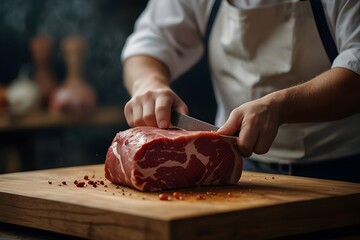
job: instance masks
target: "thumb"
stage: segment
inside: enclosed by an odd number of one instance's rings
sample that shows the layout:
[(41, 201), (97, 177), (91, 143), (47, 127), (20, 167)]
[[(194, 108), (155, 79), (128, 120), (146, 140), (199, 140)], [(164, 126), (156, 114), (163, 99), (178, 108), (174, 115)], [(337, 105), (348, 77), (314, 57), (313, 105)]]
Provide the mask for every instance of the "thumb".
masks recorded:
[(237, 120), (233, 118), (229, 118), (225, 123), (224, 125), (219, 128), (217, 132), (222, 135), (227, 135), (231, 136), (236, 134), (239, 130), (240, 129), (240, 125)]

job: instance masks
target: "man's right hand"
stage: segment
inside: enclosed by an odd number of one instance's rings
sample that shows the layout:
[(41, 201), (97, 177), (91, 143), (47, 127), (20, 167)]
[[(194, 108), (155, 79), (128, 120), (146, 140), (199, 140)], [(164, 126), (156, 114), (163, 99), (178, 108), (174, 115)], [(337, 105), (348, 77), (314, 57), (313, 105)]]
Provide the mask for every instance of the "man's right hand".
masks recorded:
[(160, 88), (156, 88), (142, 92), (133, 96), (127, 103), (124, 110), (125, 116), (128, 123), (130, 127), (141, 126), (152, 126), (162, 128), (168, 128), (170, 125), (170, 114), (172, 109), (182, 113), (187, 114), (188, 113), (188, 109), (185, 103), (168, 87), (164, 87)]
[(174, 110), (184, 114), (188, 114), (188, 109), (186, 105), (174, 91), (170, 88), (168, 79), (170, 75), (166, 65), (158, 60), (148, 56), (135, 56), (128, 59), (124, 62), (124, 81), (128, 91), (132, 97), (125, 106), (124, 112), (127, 122), (130, 127), (141, 126), (152, 126), (162, 128), (168, 128), (170, 125), (171, 110)]

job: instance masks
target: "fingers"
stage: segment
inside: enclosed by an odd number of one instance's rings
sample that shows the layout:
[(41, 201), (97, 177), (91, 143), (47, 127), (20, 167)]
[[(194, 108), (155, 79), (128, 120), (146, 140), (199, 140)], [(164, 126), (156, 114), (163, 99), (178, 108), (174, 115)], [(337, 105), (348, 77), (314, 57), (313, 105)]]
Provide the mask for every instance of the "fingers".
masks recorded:
[(127, 102), (124, 107), (124, 115), (128, 124), (130, 127), (134, 127), (133, 114), (131, 104), (131, 100)]
[(134, 98), (130, 99), (125, 106), (124, 110), (124, 114), (126, 118), (127, 122), (130, 127), (143, 126), (157, 126), (157, 125), (154, 112), (155, 107), (153, 97), (148, 93), (143, 95), (132, 97)]
[(142, 120), (143, 120), (140, 125), (153, 126), (157, 126), (156, 118), (154, 113), (155, 111), (155, 107), (153, 101), (150, 100), (150, 101), (145, 102), (143, 107), (142, 108)]
[(188, 114), (188, 108), (184, 102), (176, 95), (174, 94), (175, 95), (166, 96), (162, 96), (158, 98), (157, 97), (156, 104), (155, 112), (156, 116), (157, 124), (159, 128), (169, 128), (170, 126), (171, 112), (172, 109), (179, 112), (184, 114)]
[(265, 123), (255, 116), (250, 119), (246, 119), (241, 127), (239, 138), (237, 139), (237, 143), (240, 153), (245, 157), (250, 157), (253, 153), (260, 154), (264, 154), (268, 152), (275, 137), (277, 132), (277, 130), (271, 128)]
[(168, 128), (170, 125), (170, 117), (171, 109), (173, 101), (172, 97), (164, 95), (156, 99), (155, 115), (156, 119), (157, 125), (159, 128)]
[(242, 115), (240, 114), (238, 114), (234, 111), (233, 110), (228, 119), (225, 123), (217, 132), (221, 134), (222, 135), (228, 135), (232, 136), (233, 135), (240, 129), (242, 121)]
[(178, 112), (182, 114), (188, 115), (189, 111), (187, 106), (179, 97), (175, 102), (173, 106), (173, 109)]
[(277, 134), (278, 128), (274, 128), (273, 126), (269, 126), (265, 125), (261, 133), (261, 135), (259, 135), (255, 146), (253, 152), (257, 154), (264, 154), (268, 152)]
[(233, 135), (240, 129), (239, 137), (237, 140), (237, 144), (239, 151), (242, 156), (247, 157), (251, 156), (252, 154), (258, 138), (258, 134), (255, 130), (253, 126), (249, 120), (245, 121), (245, 112), (240, 109), (234, 109), (231, 113), (228, 119), (224, 125), (217, 132), (223, 135)]
[(258, 134), (254, 129), (249, 126), (245, 126), (241, 128), (241, 129), (239, 137), (237, 140), (238, 149), (242, 156), (246, 157), (250, 157), (254, 151), (258, 138), (259, 135)]
[(143, 110), (142, 105), (136, 105), (132, 107), (133, 124), (131, 125), (136, 126), (146, 125), (145, 124), (143, 118)]
[(178, 111), (186, 114), (188, 111), (186, 104), (171, 90), (155, 90), (153, 91), (149, 91), (143, 94), (134, 97), (125, 105), (124, 112), (127, 122), (130, 127), (141, 126), (152, 126), (162, 128), (169, 128), (170, 124), (171, 113), (171, 109), (174, 109)]
[(262, 102), (250, 102), (252, 103), (245, 104), (233, 110), (225, 124), (217, 132), (223, 135), (233, 135), (240, 128), (240, 133), (237, 142), (238, 149), (242, 156), (249, 157), (254, 153), (259, 154), (264, 154), (268, 152), (276, 136), (280, 124), (278, 118), (277, 114), (274, 113), (273, 109), (268, 108), (264, 108)]

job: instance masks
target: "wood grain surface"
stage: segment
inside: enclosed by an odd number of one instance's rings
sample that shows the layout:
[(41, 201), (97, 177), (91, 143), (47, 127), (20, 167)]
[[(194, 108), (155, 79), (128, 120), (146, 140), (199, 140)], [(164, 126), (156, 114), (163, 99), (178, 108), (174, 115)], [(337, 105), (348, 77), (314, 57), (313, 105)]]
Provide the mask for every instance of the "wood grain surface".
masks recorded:
[[(279, 175), (245, 172), (237, 185), (175, 190), (183, 194), (183, 200), (173, 199), (169, 201), (158, 200), (160, 192), (146, 193), (115, 185), (104, 179), (103, 165), (93, 165), (67, 168), (5, 174), (0, 175), (0, 221), (25, 226), (91, 239), (263, 239), (304, 233), (360, 224), (360, 184)], [(89, 180), (98, 181), (97, 188), (89, 184), (82, 188), (76, 187), (74, 180), (83, 181), (85, 175), (89, 175)], [(162, 192), (171, 195), (174, 191)], [(104, 185), (99, 183), (104, 180)], [(199, 200), (199, 196), (205, 199)]]

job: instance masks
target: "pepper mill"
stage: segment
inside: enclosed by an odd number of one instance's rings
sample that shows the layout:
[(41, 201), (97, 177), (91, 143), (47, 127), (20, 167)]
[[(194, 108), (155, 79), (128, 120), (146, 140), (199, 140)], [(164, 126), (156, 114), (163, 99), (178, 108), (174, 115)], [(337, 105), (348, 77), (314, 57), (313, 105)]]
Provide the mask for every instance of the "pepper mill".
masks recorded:
[(93, 109), (96, 103), (96, 95), (94, 90), (86, 81), (84, 77), (84, 62), (86, 46), (86, 41), (82, 36), (76, 35), (72, 35), (63, 39), (61, 43), (61, 48), (67, 69), (66, 76), (61, 86), (57, 89), (51, 101), (50, 111), (57, 113), (61, 112), (69, 113), (82, 114), (88, 112)]
[(52, 66), (53, 43), (53, 39), (48, 36), (38, 36), (33, 38), (30, 44), (30, 49), (32, 54), (34, 65), (34, 71), (33, 78), (38, 85), (43, 105), (47, 106), (50, 97), (54, 91), (56, 87), (56, 78)]
[(61, 45), (61, 50), (62, 50), (67, 69), (67, 73), (64, 81), (68, 84), (81, 82), (85, 81), (84, 78), (84, 59), (86, 47), (86, 43), (85, 39), (81, 36), (77, 35), (73, 35), (67, 37), (62, 40)]
[(0, 114), (5, 110), (7, 103), (6, 91), (6, 87), (5, 85), (1, 85), (0, 83)]

